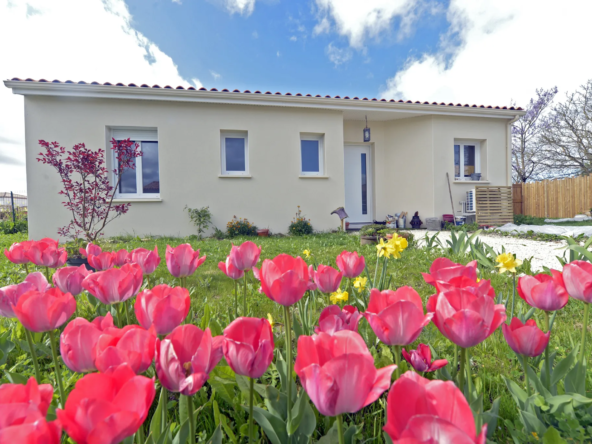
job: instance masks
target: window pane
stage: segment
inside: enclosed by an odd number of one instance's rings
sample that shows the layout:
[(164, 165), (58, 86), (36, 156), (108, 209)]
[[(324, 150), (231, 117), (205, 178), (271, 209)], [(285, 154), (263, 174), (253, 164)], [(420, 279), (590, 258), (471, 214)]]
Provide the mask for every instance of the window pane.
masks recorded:
[(454, 159), (455, 173), (455, 177), (460, 177), (460, 145), (454, 145)]
[(302, 172), (320, 172), (319, 165), (319, 141), (313, 140), (302, 140), (301, 143)]
[(361, 170), (362, 192), (362, 214), (367, 214), (367, 176), (366, 157), (366, 153), (361, 153)]
[[(134, 169), (126, 168), (123, 172), (119, 185), (119, 193), (137, 193), (136, 174), (135, 166), (136, 164), (136, 160), (134, 157), (131, 161), (131, 163), (134, 167)], [(120, 167), (121, 170), (121, 164)]]
[(475, 146), (471, 145), (464, 145), (464, 175), (469, 176), (475, 172)]
[(245, 164), (245, 138), (234, 138), (226, 137), (225, 142), (226, 171), (246, 171)]
[(141, 147), (143, 155), (142, 158), (142, 171), (143, 193), (160, 193), (159, 178), (158, 145), (158, 142), (142, 142)]

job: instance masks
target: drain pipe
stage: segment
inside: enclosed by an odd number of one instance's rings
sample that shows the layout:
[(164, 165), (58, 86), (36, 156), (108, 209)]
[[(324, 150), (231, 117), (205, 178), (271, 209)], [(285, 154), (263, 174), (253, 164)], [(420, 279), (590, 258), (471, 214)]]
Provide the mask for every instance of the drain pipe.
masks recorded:
[(507, 139), (506, 160), (507, 170), (506, 179), (508, 186), (512, 186), (512, 126), (516, 121), (520, 119), (521, 115), (515, 115), (514, 118), (509, 121), (507, 127)]

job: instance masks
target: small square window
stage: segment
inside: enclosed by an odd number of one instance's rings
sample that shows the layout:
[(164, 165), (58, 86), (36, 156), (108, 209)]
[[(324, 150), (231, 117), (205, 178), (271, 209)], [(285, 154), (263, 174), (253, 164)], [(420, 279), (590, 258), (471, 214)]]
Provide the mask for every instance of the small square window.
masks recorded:
[[(119, 141), (127, 139), (137, 143), (142, 154), (143, 155), (132, 160), (133, 169), (125, 169), (120, 177), (114, 174), (113, 181), (114, 185), (119, 182), (115, 198), (152, 198), (159, 197), (160, 191), (159, 168), (159, 148), (157, 131), (149, 129), (123, 128), (111, 129), (111, 136)], [(118, 163), (114, 152), (112, 152), (113, 164)], [(118, 164), (117, 170), (120, 169)]]
[(467, 180), (471, 180), (481, 176), (481, 164), (480, 160), (481, 156), (481, 147), (479, 141), (470, 141), (456, 140), (454, 146), (454, 166), (455, 180), (460, 181)]
[(247, 132), (233, 131), (221, 131), (221, 166), (222, 174), (227, 175), (248, 175), (248, 141)]
[(301, 136), (300, 152), (301, 158), (301, 175), (324, 175), (324, 156), (323, 149), (324, 135), (318, 134), (302, 133)]

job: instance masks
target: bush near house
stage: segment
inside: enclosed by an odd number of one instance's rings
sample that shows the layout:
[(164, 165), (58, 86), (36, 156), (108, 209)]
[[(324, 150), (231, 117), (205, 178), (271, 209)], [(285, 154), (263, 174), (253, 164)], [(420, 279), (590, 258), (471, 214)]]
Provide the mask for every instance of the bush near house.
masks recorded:
[(233, 238), (237, 236), (257, 236), (257, 226), (249, 222), (247, 218), (238, 218), (233, 215), (233, 219), (227, 223), (227, 230), (226, 234), (228, 238)]
[[(257, 238), (257, 247), (240, 243), (248, 238), (233, 238), (232, 243), (238, 246), (236, 263), (248, 268), (254, 262), (265, 280), (267, 271), (260, 264), (279, 255), (303, 256), (304, 249), (308, 254), (304, 266), (292, 258), (289, 270), (306, 270), (308, 265), (315, 267), (317, 290), (311, 288), (289, 309), (259, 290), (261, 283), (247, 271), (247, 279), (226, 267), (231, 241), (210, 239), (190, 241), (190, 248), (183, 246), (189, 239), (118, 237), (101, 242), (102, 254), (140, 248), (152, 252), (156, 243), (160, 260), (152, 272), (147, 261), (123, 266), (108, 273), (136, 276), (135, 269), (144, 267), (151, 274), (134, 290), (139, 295), (107, 305), (99, 301), (101, 279), (92, 278), (96, 285), (83, 285), (74, 308), (77, 316), (93, 321), (99, 315), (112, 315), (114, 328), (139, 323), (142, 326), (131, 329), (130, 335), (144, 335), (149, 322), (161, 329), (175, 317), (167, 310), (167, 317), (143, 311), (141, 301), (148, 296), (172, 307), (188, 307), (186, 330), (192, 324), (216, 337), (225, 334), (238, 344), (247, 339), (235, 336), (228, 325), (245, 314), (258, 322), (243, 331), (264, 327), (267, 318), (272, 321), (271, 336), (257, 329), (257, 336), (273, 338), (275, 352), (257, 361), (270, 362), (254, 383), (254, 434), (262, 443), (279, 433), (286, 436), (287, 387), (291, 385), (296, 407), (303, 405), (303, 415), (295, 407), (292, 425), (295, 436), (308, 436), (307, 442), (339, 442), (340, 423), (346, 431), (345, 437), (356, 436), (357, 442), (389, 442), (381, 430), (385, 423), (391, 436), (405, 432), (389, 421), (389, 405), (404, 407), (406, 419), (402, 424), (417, 424), (406, 432), (437, 430), (437, 420), (429, 428), (422, 422), (408, 418), (415, 416), (412, 403), (405, 403), (412, 396), (424, 396), (443, 406), (444, 412), (429, 412), (435, 417), (453, 409), (462, 413), (462, 423), (452, 422), (475, 443), (482, 424), (488, 424), (488, 437), (493, 442), (590, 442), (592, 422), (587, 411), (592, 402), (589, 378), (582, 376), (580, 362), (588, 362), (589, 352), (583, 352), (582, 332), (590, 344), (585, 302), (570, 290), (572, 297), (564, 308), (558, 308), (567, 300), (560, 290), (571, 281), (566, 269), (563, 284), (557, 282), (548, 302), (555, 302), (556, 315), (549, 316), (551, 325), (549, 360), (541, 350), (541, 333), (533, 331), (536, 341), (522, 341), (515, 324), (508, 322), (512, 311), (523, 323), (528, 318), (546, 332), (547, 313), (528, 304), (536, 304), (530, 297), (541, 292), (526, 292), (525, 299), (515, 297), (512, 271), (501, 272), (481, 265), (477, 271), (478, 283), (471, 271), (472, 267), (438, 268), (435, 261), (444, 256), (457, 264), (469, 264), (472, 255), (433, 248), (430, 251), (410, 246), (395, 260), (389, 245), (360, 246), (357, 237), (345, 233), (323, 234), (303, 238)], [(170, 429), (173, 436), (192, 436), (187, 442), (246, 442), (249, 433), (250, 380), (244, 374), (252, 371), (236, 366), (228, 347), (217, 365), (203, 367), (209, 380), (190, 398), (176, 391), (179, 388), (162, 373), (163, 365), (175, 366), (158, 356), (179, 356), (179, 352), (156, 355), (157, 366), (137, 367), (138, 376), (104, 369), (105, 360), (93, 358), (89, 364), (103, 368), (86, 375), (70, 370), (83, 362), (76, 360), (85, 356), (68, 341), (68, 332), (79, 322), (69, 303), (60, 305), (68, 317), (62, 324), (39, 328), (20, 315), (0, 319), (0, 365), (3, 369), (0, 384), (24, 383), (36, 374), (37, 365), (40, 382), (53, 385), (52, 412), (65, 397), (86, 397), (92, 401), (95, 391), (85, 391), (83, 381), (92, 381), (102, 388), (107, 377), (133, 378), (136, 393), (141, 400), (135, 408), (148, 415), (141, 429), (139, 420), (129, 433), (137, 433), (134, 441), (144, 443), (151, 432), (154, 437)], [(372, 367), (385, 371), (398, 361), (400, 371), (392, 372), (396, 381), (407, 381), (410, 392), (399, 392), (402, 384), (390, 381), (376, 401), (354, 412), (345, 412), (338, 419), (309, 391), (311, 401), (303, 397), (309, 387), (305, 375), (296, 364), (296, 375), (288, 370), (298, 356), (313, 356), (311, 337), (315, 328), (324, 329), (327, 316), (338, 316), (342, 325), (359, 332), (361, 351), (351, 365), (373, 361)], [(456, 311), (453, 297), (442, 294), (420, 274), (428, 272), (433, 279), (452, 279), (456, 272), (464, 277), (464, 290), (455, 289), (452, 280), (447, 291), (469, 291), (465, 298), (475, 298), (477, 288), (486, 289), (489, 281), (494, 291), (473, 300), (483, 311), (507, 312), (507, 321), (499, 328), (489, 332), (489, 337), (461, 352), (450, 338), (459, 343), (442, 325), (454, 325), (454, 317), (439, 325), (438, 316), (449, 316), (439, 310), (417, 337), (407, 335), (404, 354), (399, 345), (386, 345), (393, 337), (381, 330), (374, 330), (370, 288), (397, 290), (413, 300), (408, 286), (419, 294), (422, 320), (435, 295), (446, 297)], [(14, 265), (3, 255), (0, 257), (0, 287), (24, 282), (29, 271), (56, 275), (55, 282), (76, 294), (74, 280), (59, 278), (64, 269), (32, 264)], [(336, 281), (337, 269), (344, 266), (343, 252), (357, 251), (365, 260), (360, 280), (343, 276)], [(346, 384), (356, 398), (364, 398), (356, 374), (369, 375), (372, 366), (364, 367), (364, 371), (332, 375), (337, 384)], [(429, 380), (443, 380), (452, 394), (441, 399), (426, 381), (427, 386), (415, 383), (414, 368)], [(47, 241), (40, 241), (34, 248), (44, 250), (43, 261), (56, 257), (56, 267), (63, 253)], [(66, 347), (72, 347), (65, 362), (57, 358), (55, 365), (50, 344), (57, 345), (60, 335)], [(23, 234), (0, 236), (0, 249), (27, 240)], [(482, 330), (466, 328), (463, 339), (481, 340)], [(198, 372), (199, 368), (190, 363), (179, 363), (183, 370), (179, 380), (185, 380), (186, 372)], [(110, 342), (115, 349), (107, 352), (127, 360), (126, 348)], [(515, 351), (542, 353), (526, 360), (528, 379), (525, 378), (524, 358)], [(339, 314), (323, 312), (336, 298)], [(506, 257), (498, 264), (511, 270), (516, 261)], [(104, 433), (107, 429), (91, 421), (84, 425)], [(188, 421), (189, 399), (195, 413), (195, 424)], [(147, 357), (150, 364), (150, 347), (133, 352)], [(399, 330), (403, 335), (415, 331), (409, 323)], [(474, 435), (462, 427), (476, 420)], [(29, 335), (37, 358), (32, 358), (27, 344)], [(208, 349), (203, 339), (195, 347), (201, 353)], [(72, 432), (74, 424), (64, 420), (66, 434)], [(37, 304), (35, 319), (40, 321), (44, 312)], [(549, 361), (552, 375), (548, 382), (545, 370)], [(293, 375), (296, 384), (287, 385), (287, 375)], [(369, 321), (350, 314), (365, 312)], [(168, 346), (167, 339), (161, 340), (158, 351)], [(537, 346), (527, 350), (519, 348), (531, 342)], [(8, 254), (16, 260), (18, 245)], [(347, 331), (335, 333), (337, 337), (353, 335)], [(178, 289), (155, 288), (162, 283)], [(342, 306), (351, 304), (353, 312), (346, 312)], [(528, 266), (516, 270), (530, 274)], [(411, 322), (409, 312), (401, 322)], [(23, 433), (31, 429), (19, 424)], [(283, 316), (288, 309), (290, 323)], [(491, 420), (500, 415), (495, 427)], [(334, 294), (320, 292), (338, 289)], [(286, 352), (289, 344), (292, 361)], [(578, 272), (578, 279), (588, 279)]]
[(310, 219), (306, 219), (302, 214), (300, 207), (299, 205), (295, 216), (289, 226), (288, 230), (291, 235), (298, 236), (309, 235), (313, 233), (313, 228), (310, 222)]

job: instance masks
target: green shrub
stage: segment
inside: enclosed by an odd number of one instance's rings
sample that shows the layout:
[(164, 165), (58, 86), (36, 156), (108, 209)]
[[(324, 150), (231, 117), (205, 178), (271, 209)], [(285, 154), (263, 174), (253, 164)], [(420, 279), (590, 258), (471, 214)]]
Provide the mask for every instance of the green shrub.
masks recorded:
[(377, 224), (370, 224), (364, 226), (360, 228), (360, 235), (363, 236), (375, 236), (379, 234), (379, 232), (381, 232), (387, 229), (385, 225)]
[(185, 205), (185, 209), (188, 212), (190, 219), (197, 229), (198, 233), (198, 238), (202, 239), (202, 234), (210, 227), (212, 215), (208, 206), (197, 209), (190, 208)]
[(294, 218), (290, 224), (288, 232), (293, 235), (298, 236), (309, 235), (313, 233), (313, 228), (310, 222), (310, 220), (303, 217), (299, 205), (298, 210)]
[(236, 236), (257, 236), (257, 226), (251, 223), (245, 218), (238, 218), (233, 215), (233, 219), (227, 223), (227, 237), (232, 238)]
[(541, 225), (545, 224), (544, 219), (544, 218), (535, 217), (526, 215), (516, 214), (514, 216), (514, 224), (519, 225)]
[(0, 221), (0, 234), (6, 234), (27, 233), (28, 231), (28, 223), (26, 219), (19, 219), (14, 222), (11, 220)]

